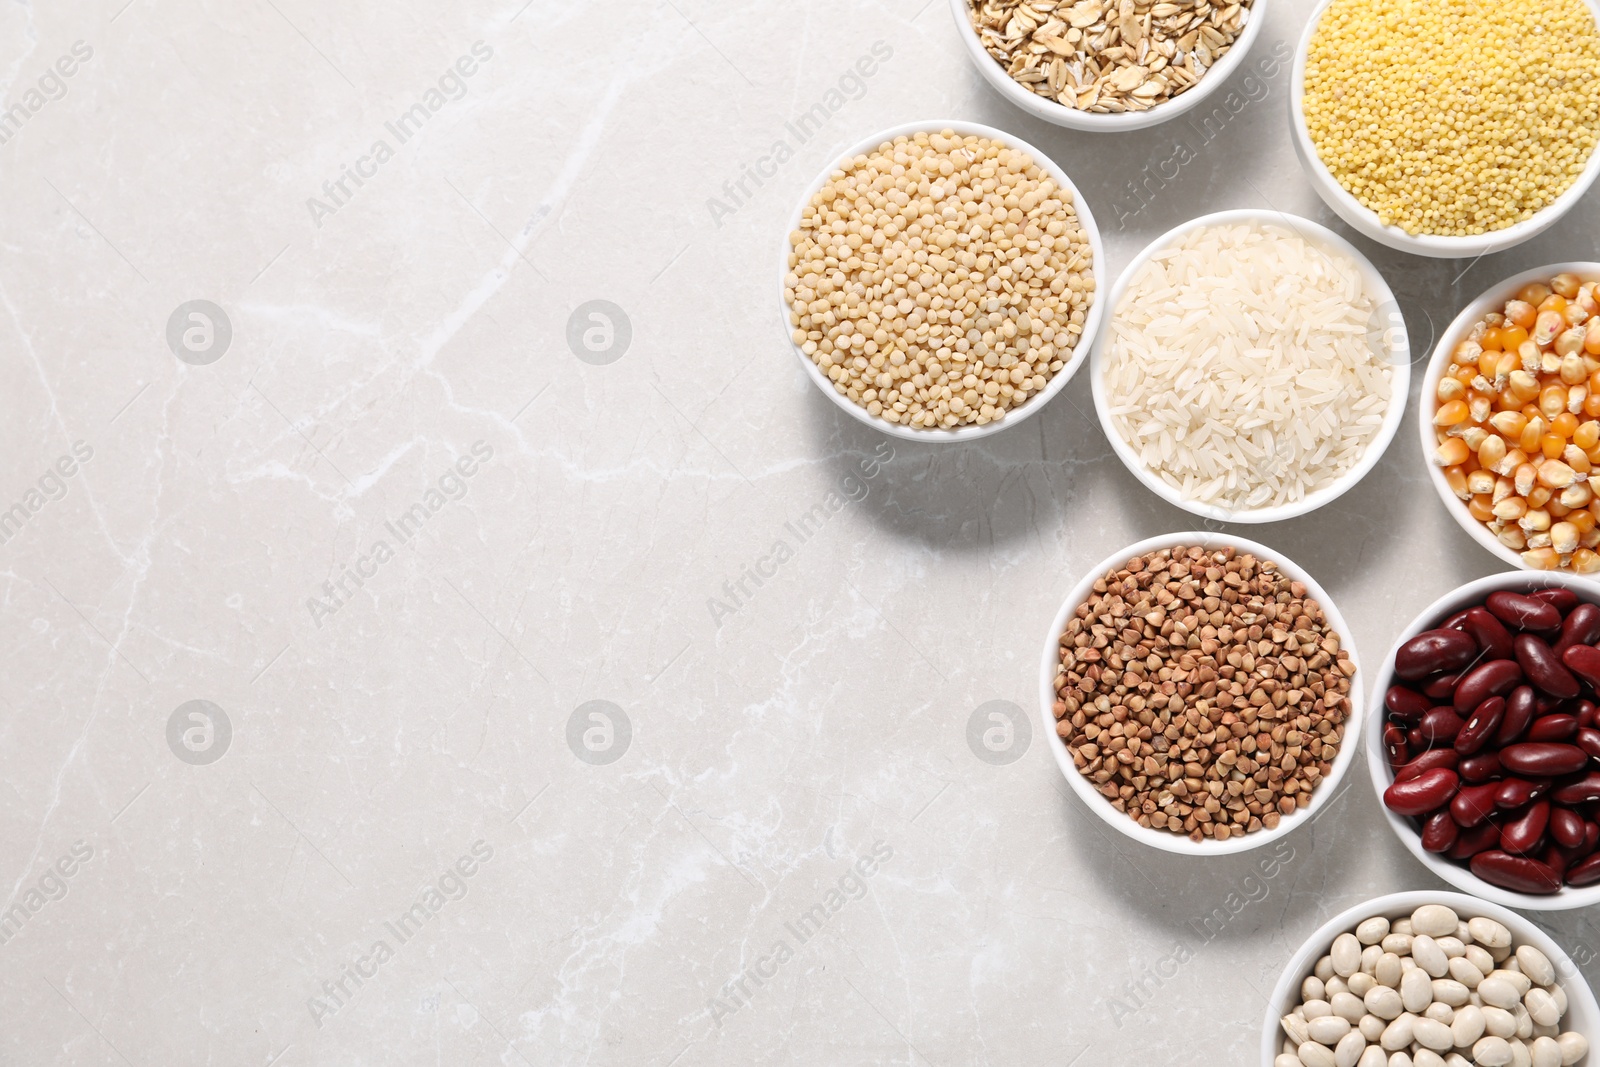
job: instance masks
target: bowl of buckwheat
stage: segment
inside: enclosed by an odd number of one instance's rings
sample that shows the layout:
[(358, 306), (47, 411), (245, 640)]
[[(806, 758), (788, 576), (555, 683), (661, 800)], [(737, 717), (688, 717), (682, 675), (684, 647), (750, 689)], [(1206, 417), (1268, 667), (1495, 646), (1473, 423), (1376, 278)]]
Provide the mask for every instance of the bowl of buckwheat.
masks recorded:
[(1187, 113), (1223, 85), (1242, 62), (1258, 34), (1266, 12), (1266, 0), (1060, 0), (1052, 6), (1032, 0), (951, 0), (952, 11), (967, 51), (983, 78), (1008, 101), (1048, 123), (1086, 131), (1111, 132), (1149, 127)]
[(1092, 567), (1068, 594), (1047, 635), (1041, 668), (1041, 715), (1052, 753), (1069, 786), (1091, 811), (1118, 832), (1157, 849), (1180, 854), (1227, 854), (1260, 847), (1314, 821), (1337, 796), (1359, 746), (1362, 699), (1350, 629), (1324, 589), (1301, 567), (1276, 550), (1224, 533), (1187, 532), (1157, 536), (1124, 548)]

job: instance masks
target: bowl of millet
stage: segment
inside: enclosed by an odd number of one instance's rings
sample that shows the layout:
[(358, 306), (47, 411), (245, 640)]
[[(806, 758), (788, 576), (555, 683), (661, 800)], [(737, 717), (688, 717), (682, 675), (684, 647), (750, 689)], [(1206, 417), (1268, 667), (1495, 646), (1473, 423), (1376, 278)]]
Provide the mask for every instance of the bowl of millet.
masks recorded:
[(1488, 5), (1467, 0), (1322, 0), (1299, 41), (1291, 76), (1291, 124), (1296, 154), (1318, 194), (1342, 219), (1367, 237), (1401, 251), (1438, 258), (1474, 257), (1514, 246), (1548, 229), (1576, 205), (1600, 174), (1600, 33), (1594, 0), (1513, 0)]
[(1428, 363), (1418, 403), (1418, 427), (1431, 481), (1452, 517), (1484, 548), (1514, 567), (1600, 576), (1600, 503), (1589, 480), (1600, 459), (1600, 262), (1569, 262), (1538, 267), (1499, 282), (1466, 307), (1444, 331)]
[(1258, 543), (1219, 533), (1185, 532), (1154, 537), (1127, 547), (1092, 567), (1069, 593), (1047, 634), (1041, 667), (1041, 716), (1052, 753), (1070, 788), (1094, 814), (1119, 833), (1162, 851), (1192, 855), (1228, 854), (1260, 847), (1312, 822), (1335, 799), (1358, 747), (1363, 702), (1349, 628), (1324, 589), (1294, 561)]
[(833, 162), (805, 191), (790, 220), (782, 251), (780, 296), (784, 327), (808, 377), (849, 417), (888, 434), (911, 440), (950, 442), (991, 435), (1035, 413), (1064, 387), (1088, 353), (1102, 314), (1098, 275), (1105, 254), (1090, 210), (1065, 172), (1044, 153), (1011, 134), (976, 123), (934, 121), (908, 123), (866, 138)]

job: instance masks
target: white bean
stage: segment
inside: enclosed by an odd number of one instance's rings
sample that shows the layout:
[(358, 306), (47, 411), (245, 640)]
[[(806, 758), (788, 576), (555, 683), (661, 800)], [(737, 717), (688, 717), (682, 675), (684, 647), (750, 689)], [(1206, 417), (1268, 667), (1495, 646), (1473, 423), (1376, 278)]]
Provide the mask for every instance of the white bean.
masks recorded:
[(1554, 967), (1548, 957), (1537, 948), (1531, 945), (1524, 944), (1516, 948), (1515, 956), (1521, 970), (1535, 985), (1548, 987), (1554, 983), (1555, 979)]
[(1450, 978), (1436, 978), (1431, 983), (1432, 994), (1435, 1001), (1444, 1003), (1453, 1007), (1459, 1007), (1468, 1003), (1472, 991), (1463, 984)]
[(1458, 1010), (1451, 1026), (1455, 1046), (1464, 1048), (1472, 1045), (1485, 1034), (1485, 1020), (1482, 1010), (1475, 1006), (1467, 1005)]
[(1407, 1051), (1395, 1051), (1389, 1056), (1388, 1067), (1414, 1067), (1414, 1062)]
[[(1511, 982), (1500, 976), (1505, 972), (1496, 972), (1496, 974), (1486, 978), (1480, 983), (1475, 991), (1486, 1004), (1508, 1011), (1520, 1003), (1520, 996)], [(1407, 1007), (1411, 1005), (1408, 1000)]]
[(1373, 973), (1377, 961), (1383, 953), (1382, 947), (1375, 945), (1370, 945), (1363, 948), (1361, 955), (1360, 971), (1369, 975)]
[(1337, 1067), (1333, 1051), (1326, 1047), (1313, 1041), (1308, 1041), (1299, 1046), (1297, 1054), (1305, 1067)]
[(1347, 1019), (1334, 1015), (1330, 1015), (1311, 1020), (1308, 1025), (1309, 1036), (1312, 1041), (1332, 1047), (1351, 1030), (1351, 1024)]
[(1336, 975), (1327, 980), (1324, 985), (1326, 997), (1324, 998), (1330, 1000), (1335, 993), (1348, 991), (1348, 986), (1344, 979)]
[(1366, 1011), (1363, 999), (1349, 992), (1340, 992), (1333, 995), (1330, 999), (1330, 1005), (1333, 1015), (1340, 1017), (1353, 1024), (1357, 1022)]
[(1448, 1026), (1453, 1022), (1454, 1010), (1450, 1005), (1436, 1001), (1428, 1006), (1423, 1013), (1425, 1017), (1438, 1021)]
[(1376, 977), (1364, 969), (1351, 976), (1347, 983), (1348, 992), (1359, 998), (1364, 996), (1367, 991), (1377, 984)]
[(1453, 959), (1465, 954), (1465, 944), (1459, 939), (1451, 935), (1434, 939), (1436, 943), (1445, 953), (1447, 957)]
[(1449, 963), (1449, 974), (1451, 978), (1465, 987), (1469, 990), (1475, 989), (1478, 983), (1483, 979), (1484, 975), (1467, 955), (1451, 959)]
[(1301, 1001), (1306, 1001), (1327, 999), (1323, 982), (1314, 975), (1309, 975), (1303, 981), (1301, 987)]
[(1275, 1057), (1273, 1063), (1273, 1067), (1304, 1067), (1303, 1063), (1296, 1054), (1284, 1053)]
[(1325, 1016), (1332, 1014), (1332, 1008), (1328, 1001), (1320, 1000), (1312, 1000), (1304, 1003), (1301, 1007), (1301, 1014), (1308, 1020)]
[(1454, 1044), (1453, 1036), (1448, 1026), (1438, 1020), (1425, 1016), (1416, 1019), (1413, 1025), (1413, 1039), (1426, 1048), (1441, 1052), (1450, 1050)]
[(1516, 1018), (1509, 1012), (1497, 1007), (1485, 1005), (1481, 1010), (1485, 1020), (1485, 1027), (1488, 1034), (1509, 1039), (1516, 1034)]
[(1561, 1061), (1561, 1050), (1559, 1044), (1554, 1038), (1547, 1036), (1535, 1038), (1530, 1048), (1531, 1060), (1532, 1067), (1560, 1067)]
[[(1425, 971), (1418, 968), (1406, 972), (1401, 981), (1400, 991), (1405, 1009), (1410, 1012), (1419, 1013), (1432, 1002), (1432, 988), (1431, 981)], [(1514, 1004), (1518, 999), (1507, 985), (1507, 993)]]
[(1472, 1045), (1472, 1058), (1482, 1067), (1505, 1067), (1511, 1063), (1512, 1057), (1511, 1046), (1506, 1039), (1495, 1036), (1485, 1036)]
[(1560, 1013), (1564, 1016), (1568, 1007), (1568, 999), (1563, 987), (1559, 984), (1551, 987), (1551, 994), (1557, 1005)]
[(1383, 1048), (1391, 1052), (1405, 1050), (1413, 1041), (1413, 1026), (1417, 1017), (1406, 1011), (1390, 1022), (1380, 1037), (1380, 1043)]
[(1383, 950), (1401, 956), (1406, 956), (1410, 953), (1411, 936), (1392, 932), (1383, 938), (1380, 945)]
[(1296, 1012), (1284, 1015), (1280, 1021), (1281, 1028), (1290, 1040), (1297, 1046), (1309, 1039), (1308, 1022), (1300, 1012)]
[(1448, 972), (1449, 958), (1432, 937), (1424, 934), (1414, 936), (1412, 943), (1412, 957), (1427, 974), (1435, 978), (1444, 977)]
[(1589, 1043), (1583, 1034), (1574, 1031), (1563, 1032), (1557, 1040), (1561, 1053), (1561, 1061), (1562, 1067), (1571, 1067), (1586, 1055), (1589, 1049)]
[(1334, 972), (1341, 977), (1347, 977), (1360, 969), (1360, 958), (1362, 946), (1354, 934), (1346, 932), (1335, 938), (1330, 951)]
[(1359, 1031), (1353, 1030), (1339, 1040), (1334, 1050), (1336, 1067), (1355, 1067), (1367, 1047), (1367, 1042)]
[(1480, 916), (1469, 919), (1467, 925), (1473, 940), (1487, 948), (1508, 947), (1512, 940), (1510, 931), (1502, 924), (1492, 919)]
[(1554, 999), (1545, 989), (1536, 987), (1528, 991), (1522, 1001), (1535, 1024), (1553, 1025), (1559, 1022), (1561, 1015)]
[(1356, 927), (1355, 935), (1362, 945), (1377, 945), (1390, 931), (1390, 922), (1385, 916), (1375, 916), (1363, 921)]
[(1528, 976), (1517, 970), (1502, 968), (1490, 973), (1486, 977), (1503, 979), (1514, 987), (1519, 998), (1524, 995), (1531, 989), (1533, 984)]
[(1405, 1010), (1401, 994), (1390, 986), (1380, 985), (1369, 991), (1364, 999), (1364, 1005), (1368, 1011), (1381, 1019), (1391, 1020), (1397, 1017)]
[(1401, 977), (1403, 970), (1399, 956), (1391, 952), (1384, 952), (1377, 963), (1374, 970), (1374, 977), (1380, 985), (1391, 987), (1397, 987)]
[(1494, 969), (1494, 959), (1486, 949), (1479, 945), (1470, 944), (1466, 947), (1464, 958), (1471, 962), (1481, 974), (1486, 975)]
[(1413, 1060), (1415, 1067), (1446, 1067), (1444, 1059), (1437, 1053), (1424, 1047), (1416, 1051)]
[(1527, 1045), (1522, 1040), (1514, 1039), (1510, 1042), (1512, 1050), (1512, 1067), (1531, 1067), (1531, 1053)]
[(1455, 912), (1445, 905), (1428, 904), (1418, 908), (1411, 914), (1411, 921), (1414, 932), (1435, 937), (1455, 934), (1458, 918)]
[(1374, 1014), (1368, 1013), (1357, 1023), (1357, 1028), (1369, 1044), (1377, 1044), (1386, 1025), (1386, 1020)]
[(1313, 972), (1316, 977), (1324, 982), (1334, 975), (1334, 971), (1331, 956), (1325, 955), (1319, 959), (1314, 968)]
[(1376, 1045), (1369, 1045), (1363, 1052), (1361, 1057), (1356, 1067), (1387, 1067), (1389, 1059), (1382, 1048)]

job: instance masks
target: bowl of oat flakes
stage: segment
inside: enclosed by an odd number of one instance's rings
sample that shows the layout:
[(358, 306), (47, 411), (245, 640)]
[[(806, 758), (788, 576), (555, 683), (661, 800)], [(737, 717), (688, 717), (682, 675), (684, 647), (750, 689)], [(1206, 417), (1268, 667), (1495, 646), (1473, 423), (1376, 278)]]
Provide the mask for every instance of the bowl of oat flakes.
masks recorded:
[(1034, 116), (1060, 126), (1087, 131), (1112, 132), (1150, 127), (1188, 112), (1223, 85), (1249, 52), (1265, 16), (1265, 0), (951, 0), (951, 8), (967, 50), (982, 76), (1007, 100)]

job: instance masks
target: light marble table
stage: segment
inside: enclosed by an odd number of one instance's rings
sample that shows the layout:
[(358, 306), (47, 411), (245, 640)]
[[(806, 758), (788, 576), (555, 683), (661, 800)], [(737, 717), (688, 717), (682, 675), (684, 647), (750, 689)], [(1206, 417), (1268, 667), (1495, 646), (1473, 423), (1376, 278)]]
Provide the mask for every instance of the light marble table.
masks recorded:
[[(1085, 375), (1018, 429), (963, 448), (894, 441), (846, 419), (805, 379), (777, 320), (778, 243), (799, 191), (846, 143), (906, 119), (964, 117), (1016, 131), (1065, 165), (1103, 224), (1112, 273), (1157, 233), (1200, 212), (1264, 204), (1337, 225), (1300, 175), (1287, 138), (1286, 71), (1239, 87), (1239, 114), (1204, 131), (1184, 122), (1115, 137), (1072, 134), (1029, 120), (985, 89), (963, 52), (945, 2), (502, 4), (350, 4), (97, 2), (0, 8), (4, 106), (22, 105), (1, 148), (0, 508), (22, 503), (26, 520), (0, 544), (0, 878), (22, 916), (0, 946), (0, 1064), (68, 1064), (1237, 1064), (1253, 1062), (1266, 992), (1292, 948), (1330, 914), (1380, 891), (1439, 886), (1389, 835), (1360, 765), (1327, 818), (1286, 839), (1265, 879), (1256, 854), (1196, 863), (1117, 840), (1069, 794), (1041, 736), (1005, 765), (979, 760), (966, 739), (976, 709), (1006, 700), (1034, 719), (1040, 645), (1061, 597), (1086, 566), (1137, 538), (1194, 525), (1123, 471), (1095, 423)], [(1311, 517), (1249, 532), (1310, 568), (1336, 597), (1369, 661), (1434, 596), (1497, 565), (1453, 525), (1427, 486), (1410, 416), (1380, 467), (1339, 503)], [(1592, 196), (1567, 223), (1526, 246), (1470, 264), (1412, 260), (1358, 240), (1400, 293), (1418, 356), (1463, 302), (1501, 276), (1547, 261), (1591, 258), (1600, 229)], [(1251, 62), (1295, 41), (1310, 5), (1274, 2)], [(1600, 928), (1570, 913), (1548, 927), (1586, 959)]]

